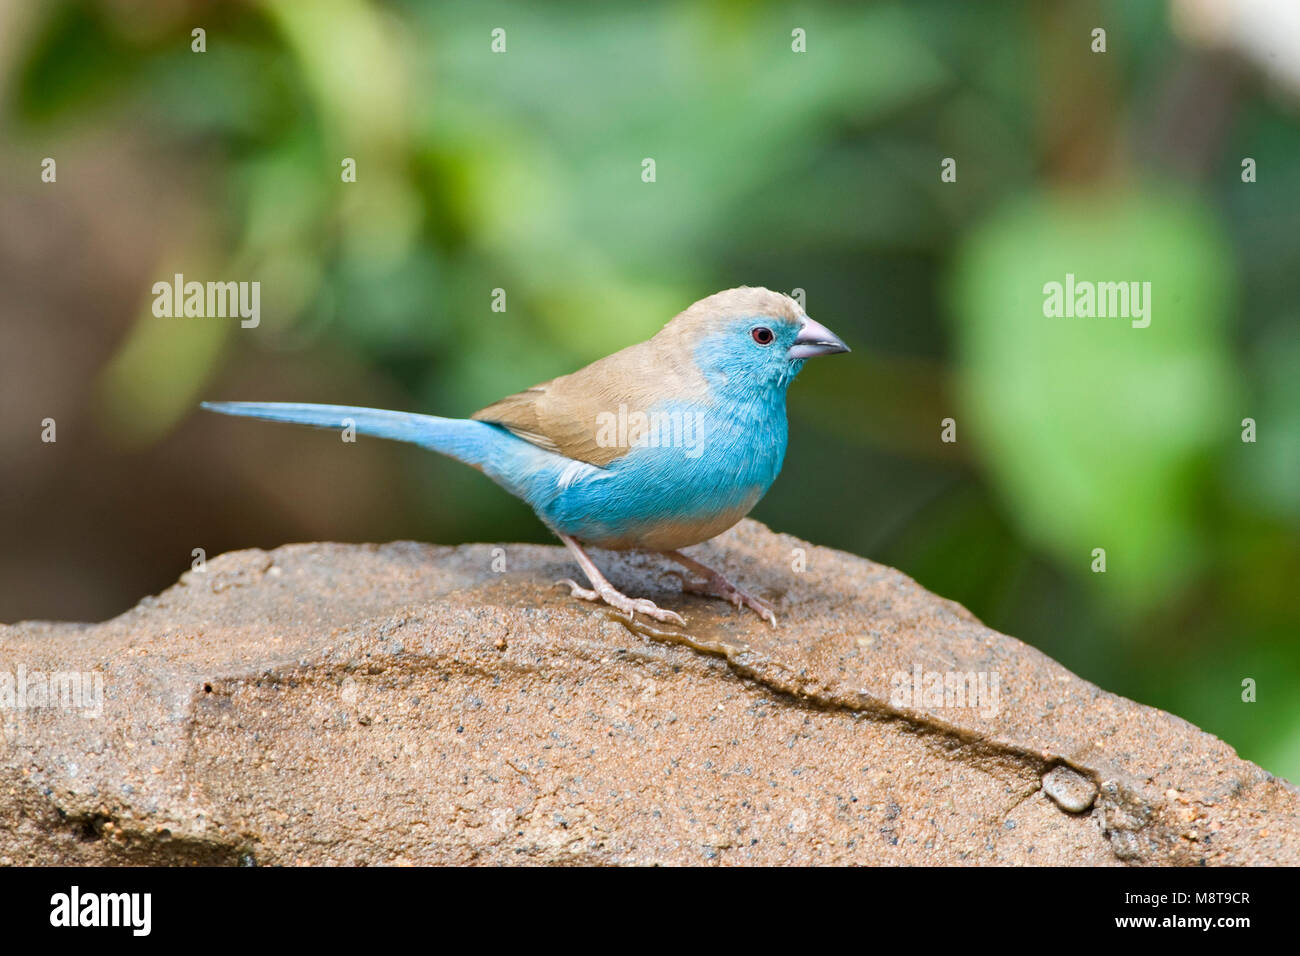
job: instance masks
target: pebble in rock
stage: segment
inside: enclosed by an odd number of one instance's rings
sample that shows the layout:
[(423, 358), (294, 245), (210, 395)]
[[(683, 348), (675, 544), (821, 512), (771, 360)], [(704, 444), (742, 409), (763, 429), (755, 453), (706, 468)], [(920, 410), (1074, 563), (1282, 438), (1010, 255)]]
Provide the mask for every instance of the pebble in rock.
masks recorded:
[(1096, 787), (1092, 781), (1066, 766), (1060, 765), (1055, 767), (1043, 776), (1042, 785), (1045, 792), (1057, 805), (1068, 812), (1081, 813), (1089, 809), (1093, 804), (1097, 791)]

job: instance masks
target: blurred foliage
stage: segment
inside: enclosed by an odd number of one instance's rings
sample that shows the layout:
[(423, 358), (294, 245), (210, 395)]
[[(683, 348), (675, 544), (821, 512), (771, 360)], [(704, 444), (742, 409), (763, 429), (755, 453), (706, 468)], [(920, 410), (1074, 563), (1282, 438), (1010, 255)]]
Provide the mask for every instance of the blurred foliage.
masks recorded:
[[(963, 403), (989, 473), (1030, 540), (1053, 552), (1064, 567), (1092, 568), (1091, 545), (1144, 572), (1138, 575), (1108, 564), (1106, 582), (1120, 598), (1140, 608), (1157, 604), (1201, 569), (1208, 541), (1200, 516), (1203, 466), (1209, 447), (1238, 427), (1223, 321), (1230, 251), (1194, 201), (1172, 200), (1151, 192), (1034, 197), (972, 231), (958, 260), (951, 313), (955, 343), (964, 360)], [(1124, 317), (1044, 317), (1044, 285), (1066, 282), (1067, 273), (1082, 281), (1143, 279), (1151, 288), (1140, 330)]]
[[(96, 127), (137, 143), (161, 182), (182, 182), (197, 225), (174, 229), (153, 274), (262, 281), (261, 327), (154, 320), (146, 287), (131, 308), (140, 316), (100, 375), (98, 415), (105, 433), (126, 448), (169, 441), (201, 397), (375, 403), (459, 415), (642, 338), (700, 295), (743, 283), (807, 290), (809, 311), (854, 345), (853, 357), (808, 369), (791, 392), (792, 443), (784, 474), (755, 515), (778, 528), (893, 564), (1109, 689), (1180, 713), (1271, 769), (1300, 779), (1300, 310), (1295, 262), (1300, 225), (1300, 145), (1296, 96), (1173, 36), (1164, 2), (1028, 2), (557, 4), (265, 0), (247, 4), (52, 3), (33, 15), (9, 84), (7, 147), (37, 155), (44, 138)], [(369, 446), (386, 466), (386, 484), (368, 489), (393, 518), (373, 531), (439, 540), (547, 538), (528, 512), (465, 468)], [(1153, 283), (1152, 326), (1137, 331), (1121, 320), (1043, 318), (1041, 286), (1070, 272), (1083, 279)], [(234, 395), (225, 384), (265, 359), (286, 373)], [(257, 471), (258, 438), (215, 450), (209, 468), (246, 454), (240, 475)], [(307, 383), (287, 371), (312, 359), (340, 374)], [(1110, 52), (1091, 55), (1087, 36), (1096, 22), (1109, 25)], [(1256, 158), (1261, 181), (1241, 183), (1240, 157)], [(958, 420), (958, 443), (939, 442), (940, 418)], [(1217, 119), (1197, 92), (1206, 88), (1225, 93)], [(327, 537), (336, 526), (306, 517), (301, 533)], [(940, 182), (941, 158), (958, 158), (958, 182)], [(1107, 548), (1108, 573), (1090, 573), (1092, 548)], [(1240, 442), (1242, 418), (1258, 420), (1259, 443)], [(358, 182), (340, 183), (341, 158), (356, 158)], [(207, 29), (207, 53), (190, 52), (192, 26)], [(1240, 702), (1245, 677), (1259, 681), (1259, 703)], [(807, 54), (791, 53), (792, 28), (807, 30)], [(507, 53), (490, 52), (494, 27), (506, 28)], [(495, 288), (507, 290), (507, 312), (489, 310)], [(657, 161), (657, 182), (640, 181), (645, 157)], [(193, 533), (222, 540), (196, 513)], [(293, 449), (319, 437), (277, 437)]]

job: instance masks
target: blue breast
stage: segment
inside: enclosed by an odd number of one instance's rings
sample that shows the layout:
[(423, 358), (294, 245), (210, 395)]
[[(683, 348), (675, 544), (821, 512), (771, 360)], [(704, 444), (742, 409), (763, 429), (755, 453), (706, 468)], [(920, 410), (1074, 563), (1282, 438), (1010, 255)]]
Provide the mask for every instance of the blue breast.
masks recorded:
[(484, 470), (532, 506), (550, 528), (592, 545), (617, 549), (673, 550), (712, 538), (742, 518), (771, 486), (782, 466), (788, 438), (785, 402), (785, 390), (799, 363), (775, 379), (757, 380), (746, 371), (715, 362), (707, 364), (708, 391), (697, 398), (661, 402), (647, 409), (619, 409), (616, 414), (627, 420), (604, 437), (627, 452), (601, 468), (539, 449), (501, 430), (502, 440), (512, 448)]
[(711, 538), (743, 517), (768, 489), (781, 469), (787, 442), (784, 390), (774, 390), (746, 401), (727, 400), (661, 404), (646, 411), (647, 429), (629, 428), (620, 438), (638, 443), (604, 469), (575, 462), (534, 487), (529, 502), (552, 528), (600, 547), (670, 550)]

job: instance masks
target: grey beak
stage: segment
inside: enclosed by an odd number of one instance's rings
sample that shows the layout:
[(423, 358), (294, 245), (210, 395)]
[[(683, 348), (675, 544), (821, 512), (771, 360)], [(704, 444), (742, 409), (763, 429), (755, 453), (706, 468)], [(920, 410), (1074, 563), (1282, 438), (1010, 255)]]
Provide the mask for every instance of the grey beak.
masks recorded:
[(841, 339), (823, 325), (809, 318), (805, 318), (794, 344), (787, 350), (787, 357), (792, 360), (798, 360), (839, 353), (846, 353), (851, 350)]

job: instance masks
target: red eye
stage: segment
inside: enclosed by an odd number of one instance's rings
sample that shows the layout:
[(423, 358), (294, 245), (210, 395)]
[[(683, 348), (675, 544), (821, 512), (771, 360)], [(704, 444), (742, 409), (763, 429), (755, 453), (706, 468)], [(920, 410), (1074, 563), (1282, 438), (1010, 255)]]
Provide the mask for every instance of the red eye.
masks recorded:
[(751, 333), (753, 340), (760, 345), (764, 346), (769, 345), (773, 342), (775, 337), (773, 332), (769, 328), (763, 327), (755, 327)]

